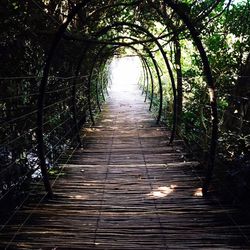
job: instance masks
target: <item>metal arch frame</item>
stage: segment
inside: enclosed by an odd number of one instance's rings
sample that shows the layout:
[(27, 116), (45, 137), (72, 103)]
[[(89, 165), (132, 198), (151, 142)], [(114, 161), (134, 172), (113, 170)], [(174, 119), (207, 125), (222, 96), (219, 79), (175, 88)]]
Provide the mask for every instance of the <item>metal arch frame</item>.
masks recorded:
[[(149, 111), (151, 111), (153, 99), (154, 93), (154, 84), (152, 72), (149, 66), (146, 58), (145, 57), (145, 62), (147, 65), (148, 70), (150, 75), (151, 85), (151, 97)], [(143, 45), (149, 57), (152, 61), (157, 72), (157, 67), (159, 69), (159, 66), (156, 61), (152, 60), (154, 59), (154, 57), (152, 53), (150, 54), (151, 51), (149, 49), (144, 43)], [(161, 89), (161, 82), (160, 75), (160, 71), (159, 70), (157, 74), (159, 86)], [(123, 36), (125, 37), (119, 37), (121, 38), (125, 38), (129, 39), (133, 41), (138, 41), (137, 39), (130, 37)], [(128, 45), (126, 46), (130, 46), (132, 45)], [(163, 112), (159, 112), (160, 114)]]
[(207, 171), (202, 190), (204, 195), (206, 195), (211, 181), (214, 167), (215, 163), (216, 150), (218, 137), (218, 120), (217, 101), (215, 88), (215, 84), (213, 78), (209, 62), (207, 55), (195, 26), (194, 26), (189, 18), (182, 10), (179, 5), (175, 3), (171, 0), (164, 0), (165, 3), (177, 13), (180, 18), (185, 24), (188, 29), (197, 48), (198, 49), (203, 66), (203, 70), (207, 80), (207, 84), (210, 101), (211, 113), (212, 131), (210, 149), (209, 156), (209, 160), (207, 166)]
[(150, 69), (149, 65), (146, 58), (143, 59), (146, 69), (147, 77), (147, 84), (145, 93), (145, 97), (144, 101), (145, 103), (148, 97), (149, 85), (149, 79), (150, 77), (151, 85), (151, 95), (150, 104), (149, 111), (151, 111), (153, 99), (153, 93), (154, 89), (153, 82), (153, 78), (152, 73)]
[[(98, 58), (102, 52), (109, 44), (105, 44), (100, 48), (94, 58), (93, 63), (91, 66), (90, 75), (89, 73), (88, 82), (87, 94), (88, 96), (88, 107), (90, 114), (90, 118), (93, 125), (95, 124), (94, 118), (92, 110), (91, 99), (91, 80), (93, 71)], [(91, 48), (91, 44), (87, 44), (83, 50), (82, 54), (77, 65), (77, 68), (75, 74), (77, 77), (79, 74), (80, 70), (84, 57), (89, 49)], [(99, 100), (99, 98), (97, 95), (97, 104), (100, 111), (101, 111)], [(74, 113), (74, 117), (76, 117), (76, 113)], [(76, 81), (75, 80), (74, 85), (76, 85)], [(78, 136), (79, 134), (79, 127), (78, 129)], [(75, 101), (75, 96), (73, 98)], [(77, 122), (77, 119), (74, 120)], [(74, 95), (76, 94), (74, 91)], [(73, 111), (75, 112), (75, 108)]]
[[(154, 57), (154, 56), (150, 50), (146, 47), (145, 46), (146, 51), (149, 55), (154, 65), (154, 67), (156, 71), (157, 76), (159, 84), (160, 101), (160, 105), (159, 106), (157, 119), (156, 123), (159, 124), (161, 117), (162, 113), (163, 99), (163, 91), (161, 78), (160, 74), (159, 67)], [(152, 100), (150, 104), (150, 108), (149, 108), (151, 111), (152, 105), (153, 97)]]
[[(101, 90), (103, 101), (105, 102), (106, 100), (104, 92), (103, 83), (103, 72), (106, 70), (104, 70), (106, 66), (107, 62), (109, 59), (109, 57), (108, 57), (103, 60), (101, 60), (100, 64), (100, 68), (103, 67), (103, 70), (101, 70), (101, 81), (100, 79), (101, 83)], [(106, 93), (108, 96), (108, 92), (106, 87)]]
[(150, 76), (149, 70), (149, 66), (147, 61), (144, 57), (144, 62), (146, 66), (147, 78), (147, 83), (145, 97), (144, 102), (146, 102), (148, 96), (149, 84), (149, 76), (150, 78), (149, 74)]
[[(189, 30), (193, 40), (199, 52), (203, 65), (204, 71), (207, 81), (208, 91), (210, 98), (211, 115), (212, 127), (212, 132), (210, 149), (209, 160), (207, 166), (207, 171), (202, 190), (204, 195), (207, 194), (210, 182), (211, 182), (215, 161), (216, 150), (218, 135), (218, 120), (217, 103), (215, 89), (215, 85), (213, 79), (209, 62), (204, 48), (197, 32), (194, 26), (187, 16), (179, 7), (179, 5), (170, 0), (164, 0), (168, 6), (174, 10), (185, 24)], [(158, 45), (159, 43), (156, 38), (148, 31), (138, 25), (124, 22), (115, 23), (105, 29), (108, 29), (115, 26), (123, 25), (132, 26), (140, 30), (143, 30), (147, 34), (153, 39), (156, 39), (155, 41)], [(176, 100), (176, 91), (174, 91), (174, 120), (173, 127), (176, 126), (176, 121), (177, 117), (176, 113), (177, 109)], [(175, 132), (176, 128), (173, 128), (172, 131), (170, 142), (174, 139)], [(166, 59), (165, 53), (162, 53), (161, 46), (159, 48), (164, 58)], [(165, 60), (165, 62), (168, 68), (168, 61)], [(173, 75), (169, 71), (170, 75), (171, 80)], [(172, 86), (174, 90), (175, 86), (172, 81)]]
[[(135, 50), (137, 54), (140, 58), (141, 62), (144, 75), (142, 90), (142, 95), (143, 95), (145, 91), (145, 97), (144, 102), (146, 102), (146, 100), (148, 93), (149, 78), (148, 75), (148, 64), (146, 63), (146, 59), (140, 54), (138, 52), (134, 47), (129, 47), (134, 50)], [(146, 91), (145, 88), (145, 84), (146, 86)]]
[[(155, 68), (158, 80), (159, 87), (160, 99), (160, 104), (159, 106), (157, 119), (156, 123), (158, 124), (160, 121), (160, 120), (162, 113), (162, 112), (163, 94), (161, 78), (160, 74), (159, 67), (152, 53), (149, 48), (145, 45), (143, 45), (147, 53), (151, 59)], [(134, 50), (139, 54), (137, 49), (136, 49), (131, 45), (126, 45), (129, 47)], [(137, 41), (137, 39), (133, 38), (129, 38), (132, 40)], [(150, 107), (151, 109), (152, 103), (153, 98), (151, 101)], [(152, 82), (152, 87), (153, 85), (153, 80)]]
[[(177, 68), (176, 70), (177, 75), (176, 76), (177, 83), (176, 90), (177, 98), (176, 104), (177, 106), (176, 111), (177, 115), (176, 120), (177, 131), (178, 129), (178, 128), (181, 116), (182, 108), (182, 101), (183, 103), (182, 97), (183, 99), (182, 94), (183, 91), (182, 86), (182, 79), (180, 78), (182, 75), (182, 70)], [(179, 35), (177, 30), (175, 28), (174, 23), (173, 25), (171, 18), (168, 23), (164, 22), (168, 17), (163, 11), (153, 4), (152, 1), (148, 0), (147, 1), (156, 11), (163, 21), (164, 23), (164, 25), (168, 26), (172, 31), (173, 35), (172, 40), (173, 38), (173, 42), (177, 50), (179, 47), (179, 50), (178, 50), (174, 53), (177, 54), (177, 51), (180, 53), (180, 47), (178, 35)], [(181, 85), (181, 89), (180, 87)], [(181, 96), (181, 100), (180, 98)], [(180, 104), (181, 102), (181, 106)]]
[[(39, 89), (38, 108), (37, 122), (38, 126), (37, 132), (38, 150), (41, 167), (42, 173), (45, 189), (49, 198), (53, 198), (53, 192), (49, 181), (47, 168), (46, 165), (44, 151), (43, 125), (43, 111), (45, 94), (50, 66), (56, 49), (58, 44), (63, 36), (64, 32), (76, 13), (78, 12), (81, 7), (83, 7), (83, 2), (75, 7), (69, 15), (65, 23), (61, 25), (55, 37), (51, 47), (49, 53), (48, 57), (47, 57), (43, 73), (43, 75)], [(77, 125), (76, 130), (77, 128), (77, 137), (80, 144), (81, 142), (79, 134), (78, 122), (76, 116), (76, 109), (75, 100), (76, 88), (75, 90), (76, 81), (74, 81), (73, 84), (72, 96), (73, 106), (73, 116), (74, 120)], [(78, 75), (80, 70), (81, 64), (84, 58), (85, 53), (89, 49), (88, 45), (84, 53), (79, 61), (75, 75)], [(89, 109), (92, 119), (94, 122), (91, 106), (89, 102)], [(90, 89), (88, 85), (88, 96), (90, 95)], [(156, 67), (156, 68), (158, 72), (158, 67)], [(160, 80), (159, 74), (158, 77)], [(90, 98), (88, 97), (88, 101)], [(109, 30), (106, 31), (105, 33)]]
[[(88, 80), (89, 98), (89, 109), (92, 110), (91, 105), (91, 81), (94, 69), (96, 65), (98, 57), (100, 56), (102, 52), (107, 46), (108, 45), (103, 45), (98, 51), (95, 56), (92, 63), (90, 72)], [(100, 112), (101, 112), (101, 108), (100, 103), (98, 92), (98, 85), (96, 82), (96, 91), (97, 105)], [(94, 126), (95, 123), (92, 111), (91, 112), (91, 121)], [(110, 49), (114, 49), (113, 47)]]
[(43, 127), (44, 113), (44, 109), (45, 93), (47, 85), (48, 77), (51, 64), (56, 49), (61, 39), (69, 24), (81, 8), (85, 7), (91, 0), (83, 0), (80, 4), (76, 5), (69, 14), (65, 22), (61, 25), (56, 33), (53, 41), (49, 50), (49, 52), (45, 62), (45, 65), (43, 71), (43, 75), (40, 83), (38, 100), (37, 104), (38, 108), (37, 115), (37, 129), (36, 133), (38, 146), (38, 154), (40, 162), (40, 166), (42, 174), (44, 184), (48, 199), (53, 197), (53, 193), (49, 179), (48, 172), (46, 165), (44, 145)]
[[(157, 119), (157, 123), (159, 123), (162, 113), (163, 92), (162, 87), (162, 83), (161, 81), (159, 68), (157, 62), (156, 62), (152, 53), (144, 43), (143, 45), (153, 62), (154, 66), (155, 67), (158, 79), (160, 96), (160, 102), (158, 114)], [(88, 84), (88, 103), (91, 120), (92, 124), (94, 124), (95, 123), (92, 111), (90, 100), (91, 98), (90, 93), (91, 83), (89, 79)], [(89, 45), (84, 48), (84, 49), (81, 57), (78, 64), (77, 70), (77, 74), (78, 74), (83, 60), (85, 55), (87, 51), (90, 47), (90, 45)], [(100, 31), (97, 37), (99, 37), (107, 33), (109, 31), (107, 30), (102, 30)], [(119, 47), (126, 46), (135, 49), (132, 45), (118, 44), (117, 46)], [(110, 44), (104, 44), (98, 53), (100, 54), (103, 49)], [(114, 37), (114, 38), (109, 41), (113, 41), (116, 40), (119, 38), (127, 38), (125, 37)], [(129, 39), (133, 40), (134, 41), (138, 41), (137, 39), (129, 37)], [(149, 109), (151, 110), (153, 98), (152, 100), (151, 98), (150, 107)], [(153, 82), (152, 80), (152, 93), (153, 91)], [(137, 53), (139, 52), (136, 49)], [(152, 73), (151, 71), (151, 75), (152, 77)], [(88, 78), (91, 79), (91, 78), (92, 77)]]
[[(149, 110), (151, 110), (153, 99), (153, 94), (152, 94), (154, 90), (154, 84), (153, 80), (152, 73), (145, 57), (141, 55), (135, 47), (131, 45), (122, 45), (120, 46), (125, 46), (129, 47), (137, 53), (141, 60), (145, 63), (146, 67), (150, 74), (151, 82), (151, 94), (152, 98), (151, 98)], [(148, 55), (151, 59), (154, 65), (155, 69), (157, 73), (158, 82), (160, 90), (160, 95), (162, 98), (162, 85), (160, 75), (159, 67), (157, 63), (154, 58), (153, 54), (152, 53), (146, 45), (144, 43), (144, 48), (145, 48)], [(157, 121), (158, 120), (160, 120), (161, 115), (162, 111), (162, 107), (160, 104), (159, 108)], [(128, 38), (134, 41), (138, 41), (137, 39), (133, 38)], [(145, 97), (145, 102), (146, 100), (146, 95)], [(162, 103), (162, 101), (159, 102)], [(158, 124), (158, 121), (157, 122)]]
[[(101, 68), (101, 72), (102, 73), (98, 74), (98, 83), (100, 80), (101, 85), (100, 83), (101, 87), (101, 93), (103, 101), (105, 102), (106, 99), (104, 94), (103, 87), (103, 79), (102, 75), (103, 77), (103, 72), (106, 64), (106, 62), (108, 59), (109, 58), (105, 58), (105, 59), (100, 61), (99, 69), (100, 68), (104, 67), (102, 70)], [(99, 79), (100, 77), (101, 74), (101, 80)]]
[[(87, 90), (88, 100), (88, 107), (92, 124), (94, 124), (94, 118), (91, 105), (91, 95), (90, 91), (91, 85), (91, 81), (92, 73), (93, 69), (91, 67), (91, 70), (90, 75), (89, 75), (87, 84), (88, 86)], [(77, 64), (75, 75), (77, 77), (79, 74), (83, 60), (87, 52), (91, 47), (91, 44), (87, 44), (84, 48)], [(78, 122), (76, 116), (76, 109), (75, 102), (76, 88), (75, 90), (76, 83), (76, 77), (74, 82), (73, 81), (74, 89), (74, 93), (72, 97), (74, 106), (73, 115), (75, 122), (77, 125), (77, 130), (78, 140), (81, 145), (81, 140), (80, 138)]]
[[(103, 45), (97, 53), (93, 61), (94, 63), (92, 64), (92, 68), (89, 78), (89, 82), (91, 81), (90, 78), (91, 80), (92, 71), (95, 66), (96, 63), (98, 58), (101, 54), (103, 50), (107, 47), (107, 43), (106, 45)], [(143, 67), (144, 73), (146, 70), (147, 77), (148, 75), (148, 74), (147, 70), (151, 71), (150, 70), (145, 58), (140, 54), (138, 52), (134, 47), (130, 46), (127, 47), (129, 47), (135, 50), (137, 54), (138, 54), (142, 61), (142, 64), (145, 66)], [(121, 45), (114, 49), (118, 49), (117, 48), (122, 46), (126, 46), (127, 45)], [(147, 78), (147, 87), (148, 85), (148, 77)], [(114, 40), (119, 39), (117, 38), (113, 38), (115, 39), (111, 39)], [(100, 111), (101, 111), (99, 104), (98, 106)], [(150, 72), (151, 77), (152, 75), (152, 73)], [(147, 95), (145, 98), (145, 102), (146, 100)], [(91, 121), (94, 122), (94, 121), (95, 120)], [(90, 83), (89, 86), (90, 88)]]
[(114, 23), (100, 30), (97, 34), (101, 34), (105, 33), (111, 29), (121, 26), (127, 26), (136, 30), (137, 32), (138, 30), (148, 35), (155, 43), (158, 47), (164, 60), (167, 70), (169, 74), (172, 88), (173, 94), (173, 104), (174, 108), (173, 117), (173, 121), (170, 139), (168, 144), (172, 144), (173, 141), (176, 133), (177, 112), (177, 102), (176, 89), (175, 82), (172, 70), (168, 60), (166, 54), (163, 49), (163, 48), (155, 36), (150, 32), (146, 29), (138, 25), (133, 23), (123, 22), (114, 22)]
[[(154, 93), (154, 84), (152, 72), (149, 65), (147, 61), (147, 59), (145, 59), (145, 64), (146, 62), (149, 73), (151, 84), (151, 93), (150, 104), (149, 111), (151, 111), (153, 99)], [(146, 97), (145, 100), (146, 102)]]
[[(157, 119), (157, 125), (159, 122), (161, 117), (162, 111), (163, 94), (161, 78), (160, 74), (159, 67), (152, 53), (148, 47), (144, 44), (143, 45), (147, 53), (151, 59), (155, 68), (158, 80), (160, 96), (160, 102)], [(154, 90), (154, 89), (152, 73), (150, 69), (151, 68), (149, 68), (151, 79), (151, 88), (152, 94)], [(140, 55), (140, 52), (139, 54), (137, 49), (136, 49), (131, 45), (119, 45), (119, 47), (124, 46), (130, 47), (132, 49), (136, 51), (136, 53)], [(133, 41), (138, 41), (137, 39), (129, 37), (118, 37), (121, 38), (128, 38), (132, 40)], [(149, 109), (150, 111), (152, 107), (153, 98), (153, 94), (152, 96)], [(115, 40), (119, 38), (114, 38), (110, 41)], [(142, 56), (139, 57), (143, 58)]]
[[(37, 119), (37, 125), (38, 127), (36, 132), (38, 145), (38, 153), (40, 162), (44, 185), (47, 193), (47, 196), (51, 198), (53, 195), (52, 189), (49, 180), (46, 165), (44, 151), (43, 124), (45, 91), (46, 89), (51, 62), (53, 58), (56, 49), (65, 31), (69, 24), (80, 9), (86, 6), (91, 0), (85, 0), (75, 6), (69, 14), (66, 20), (59, 28), (55, 36), (45, 62), (42, 79), (39, 88), (38, 106)], [(208, 89), (210, 98), (210, 102), (212, 117), (212, 136), (210, 150), (210, 156), (208, 166), (208, 171), (204, 182), (203, 189), (203, 193), (206, 194), (210, 183), (214, 166), (215, 156), (217, 143), (218, 133), (218, 122), (217, 105), (215, 91), (215, 87), (208, 59), (204, 48), (196, 30), (194, 26), (191, 22), (186, 14), (180, 9), (178, 5), (171, 0), (164, 0), (166, 4), (176, 12), (180, 18), (185, 24), (189, 30), (193, 40), (200, 54), (202, 60), (205, 76), (206, 74)], [(129, 26), (133, 26), (141, 29), (149, 35), (154, 37), (150, 32), (144, 29), (137, 25), (133, 24), (129, 24)], [(163, 53), (164, 60), (167, 56)], [(175, 100), (176, 98), (176, 91), (174, 91)], [(159, 43), (155, 37), (155, 42), (159, 44)], [(176, 88), (173, 86), (173, 90)], [(177, 112), (174, 110), (174, 114)]]
[[(73, 82), (73, 91), (72, 96), (73, 108), (72, 112), (73, 114), (73, 118), (75, 122), (76, 126), (77, 139), (80, 146), (82, 145), (81, 139), (80, 136), (80, 132), (78, 124), (77, 116), (76, 111), (76, 80), (77, 76), (79, 76), (81, 65), (85, 55), (85, 53), (82, 53), (78, 62), (77, 65), (75, 72), (75, 78)], [(88, 44), (84, 47), (83, 51), (87, 51), (89, 46)]]
[(145, 84), (147, 82), (148, 78), (147, 72), (144, 60), (140, 59), (142, 60), (143, 76), (144, 76), (142, 90), (142, 94), (141, 92), (142, 96), (144, 94)]
[[(89, 44), (86, 44), (82, 51), (82, 53), (77, 64), (76, 70), (75, 72), (75, 76), (78, 76), (80, 72), (81, 66), (84, 58), (87, 52), (91, 47), (91, 44), (87, 43)], [(93, 115), (90, 103), (90, 92), (89, 85), (87, 89), (88, 103), (88, 107), (90, 115), (91, 121), (93, 120)], [(80, 141), (81, 141), (79, 133), (79, 127), (78, 129), (78, 133)], [(76, 85), (76, 81), (75, 80), (74, 85)], [(90, 84), (88, 83), (87, 83), (88, 85)], [(77, 92), (73, 93), (76, 94), (76, 93)], [(75, 100), (75, 95), (74, 98)], [(77, 123), (77, 118), (76, 121)]]

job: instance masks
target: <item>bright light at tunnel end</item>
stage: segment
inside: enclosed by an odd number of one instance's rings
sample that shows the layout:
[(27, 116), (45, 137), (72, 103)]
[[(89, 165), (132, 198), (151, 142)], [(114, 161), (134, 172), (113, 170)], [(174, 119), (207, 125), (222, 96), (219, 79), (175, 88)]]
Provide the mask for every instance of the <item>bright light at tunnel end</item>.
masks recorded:
[(142, 73), (142, 65), (139, 57), (137, 56), (126, 56), (122, 57), (114, 57), (110, 65), (110, 75), (112, 86), (112, 88), (119, 89), (128, 89), (131, 85), (131, 87), (136, 84), (138, 84), (140, 77)]

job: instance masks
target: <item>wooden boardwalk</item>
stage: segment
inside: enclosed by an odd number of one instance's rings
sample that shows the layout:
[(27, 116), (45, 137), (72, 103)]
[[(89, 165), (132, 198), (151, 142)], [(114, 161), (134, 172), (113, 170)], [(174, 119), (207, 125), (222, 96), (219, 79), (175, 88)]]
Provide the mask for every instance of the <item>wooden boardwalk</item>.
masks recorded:
[(1, 232), (0, 248), (17, 249), (103, 249), (129, 250), (186, 249), (250, 249), (248, 238), (250, 226), (239, 220), (238, 211), (232, 207), (221, 205), (215, 197), (205, 198), (200, 195), (201, 182), (194, 170), (197, 162), (184, 162), (181, 144), (177, 142), (172, 146), (167, 146), (169, 133), (164, 127), (157, 126), (136, 86), (131, 86), (130, 90), (114, 88), (110, 94), (108, 102), (103, 108), (102, 117), (97, 125), (85, 130), (84, 148), (76, 150), (67, 165), (63, 166), (66, 174), (57, 179), (54, 185), (55, 199), (50, 201), (42, 200), (37, 204), (41, 197), (34, 192), (27, 203), (14, 215)]

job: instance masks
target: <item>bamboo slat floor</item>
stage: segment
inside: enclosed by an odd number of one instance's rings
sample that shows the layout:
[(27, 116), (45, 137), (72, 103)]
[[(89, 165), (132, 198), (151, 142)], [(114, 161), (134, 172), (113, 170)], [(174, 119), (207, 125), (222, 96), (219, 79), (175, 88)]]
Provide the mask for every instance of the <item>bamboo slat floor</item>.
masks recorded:
[(203, 198), (200, 194), (201, 181), (199, 177), (195, 174), (196, 162), (184, 162), (181, 144), (177, 140), (173, 146), (168, 146), (169, 131), (163, 127), (157, 126), (136, 86), (131, 85), (129, 89), (121, 89), (113, 88), (107, 103), (103, 108), (102, 117), (96, 126), (83, 130), (85, 146), (75, 151), (68, 163), (63, 165), (65, 174), (59, 177), (54, 184), (55, 200), (41, 200), (42, 196), (35, 190), (21, 209), (17, 211), (7, 223), (2, 222), (0, 243), (1, 249), (106, 249), (129, 250), (138, 249), (145, 250), (168, 249), (249, 249), (249, 237), (250, 226), (242, 219), (237, 209), (220, 203), (215, 197)]

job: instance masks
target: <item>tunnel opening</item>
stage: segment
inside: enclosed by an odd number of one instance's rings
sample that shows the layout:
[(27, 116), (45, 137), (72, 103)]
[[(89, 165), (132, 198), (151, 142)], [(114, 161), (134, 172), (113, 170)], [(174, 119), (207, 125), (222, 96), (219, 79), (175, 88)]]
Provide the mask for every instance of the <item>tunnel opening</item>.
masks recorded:
[(139, 57), (128, 52), (130, 54), (126, 55), (127, 54), (120, 56), (115, 56), (110, 63), (109, 67), (109, 71), (110, 77), (109, 75), (111, 89), (116, 91), (123, 90), (128, 90), (135, 85), (139, 85), (139, 81), (142, 80), (142, 74), (143, 70), (141, 62)]

